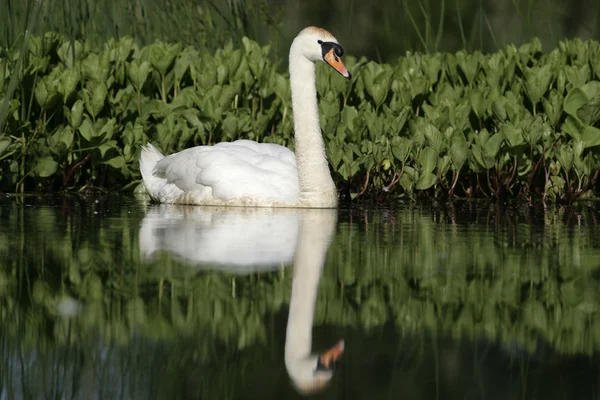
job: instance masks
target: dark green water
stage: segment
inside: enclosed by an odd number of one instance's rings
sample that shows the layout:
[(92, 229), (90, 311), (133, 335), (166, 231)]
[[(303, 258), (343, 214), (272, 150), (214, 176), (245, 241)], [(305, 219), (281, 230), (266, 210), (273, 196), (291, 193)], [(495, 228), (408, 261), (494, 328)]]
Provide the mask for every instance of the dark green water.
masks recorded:
[(302, 399), (302, 388), (315, 385), (314, 379), (325, 379), (324, 373), (315, 373), (316, 360), (308, 358), (345, 339), (345, 351), (330, 380), (313, 398), (339, 399), (598, 399), (600, 372), (600, 237), (598, 203), (584, 203), (572, 208), (512, 207), (460, 201), (451, 206), (403, 205), (385, 209), (297, 210), (226, 209), (155, 206), (129, 197), (0, 197), (0, 399)]

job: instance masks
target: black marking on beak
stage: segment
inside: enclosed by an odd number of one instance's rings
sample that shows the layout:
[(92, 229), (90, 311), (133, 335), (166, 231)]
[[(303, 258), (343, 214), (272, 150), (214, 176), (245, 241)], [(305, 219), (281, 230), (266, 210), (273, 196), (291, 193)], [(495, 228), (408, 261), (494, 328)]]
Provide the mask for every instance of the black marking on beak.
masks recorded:
[(342, 57), (344, 53), (342, 46), (337, 43), (333, 42), (321, 42), (322, 51), (322, 55), (323, 57), (333, 49), (334, 49), (335, 55), (338, 57)]

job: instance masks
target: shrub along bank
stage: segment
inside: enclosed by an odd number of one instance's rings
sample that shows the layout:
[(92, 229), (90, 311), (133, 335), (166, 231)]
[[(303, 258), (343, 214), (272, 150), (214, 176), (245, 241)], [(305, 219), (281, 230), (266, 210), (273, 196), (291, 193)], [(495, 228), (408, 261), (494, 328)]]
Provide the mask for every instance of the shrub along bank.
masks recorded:
[[(321, 64), (318, 71), (319, 108), (328, 157), (338, 188), (356, 198), (377, 199), (426, 196), (440, 198), (451, 196), (570, 201), (596, 195), (600, 155), (600, 43), (594, 41), (566, 40), (549, 53), (543, 53), (539, 40), (534, 40), (518, 48), (511, 46), (492, 54), (466, 53), (407, 54), (391, 66), (348, 56), (344, 61), (355, 76), (349, 83)], [(140, 181), (138, 160), (140, 145), (150, 140), (166, 154), (196, 145), (246, 138), (294, 147), (290, 91), (287, 73), (269, 57), (270, 48), (244, 38), (242, 49), (228, 45), (213, 54), (201, 53), (193, 47), (160, 42), (140, 48), (130, 37), (107, 41), (102, 52), (91, 52), (87, 44), (51, 33), (28, 39), (22, 49), (0, 50), (0, 191), (46, 191), (68, 189), (132, 190)]]

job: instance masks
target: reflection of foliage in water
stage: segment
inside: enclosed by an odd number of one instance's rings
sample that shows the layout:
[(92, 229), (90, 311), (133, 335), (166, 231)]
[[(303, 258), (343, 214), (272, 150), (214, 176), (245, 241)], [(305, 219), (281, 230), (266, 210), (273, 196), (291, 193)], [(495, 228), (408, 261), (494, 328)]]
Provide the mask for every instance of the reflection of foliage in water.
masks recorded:
[[(449, 209), (432, 214), (422, 210), (380, 213), (374, 213), (361, 236), (366, 237), (367, 246), (361, 245), (353, 238), (360, 228), (356, 225), (343, 225), (330, 253), (330, 267), (325, 269), (324, 286), (338, 278), (341, 284), (349, 287), (346, 304), (357, 304), (358, 324), (366, 327), (381, 325), (387, 317), (392, 318), (399, 329), (406, 332), (436, 328), (457, 338), (465, 336), (471, 339), (483, 336), (508, 342), (516, 341), (533, 350), (539, 336), (560, 352), (571, 353), (581, 352), (590, 353), (600, 346), (596, 273), (600, 240), (593, 210), (585, 207), (581, 212), (549, 210), (545, 213), (528, 208), (518, 211), (482, 207), (466, 215), (464, 210)], [(327, 303), (336, 297), (324, 295), (319, 301)]]
[[(410, 332), (435, 328), (461, 336), (490, 336), (534, 345), (538, 333), (563, 352), (590, 352), (600, 345), (595, 329), (598, 303), (595, 277), (600, 236), (592, 227), (595, 223), (594, 212), (584, 207), (580, 213), (550, 210), (545, 213), (528, 208), (520, 211), (478, 207), (471, 211), (448, 209), (431, 213), (420, 208), (342, 213), (338, 233), (331, 246), (319, 293), (316, 323), (377, 328), (392, 319), (400, 330)], [(77, 202), (67, 199), (62, 204), (32, 209), (6, 200), (0, 216), (0, 253), (3, 261), (0, 276), (4, 320), (13, 322), (26, 315), (25, 343), (40, 341), (39, 332), (52, 333), (41, 337), (53, 342), (77, 341), (81, 334), (100, 331), (106, 339), (125, 345), (134, 331), (155, 339), (206, 332), (240, 348), (265, 340), (264, 316), (277, 310), (288, 301), (292, 275), (286, 270), (243, 277), (191, 268), (164, 254), (146, 266), (140, 259), (136, 235), (143, 212), (138, 206), (122, 206), (119, 200), (111, 199), (97, 203)], [(58, 318), (59, 308), (69, 308), (69, 299), (80, 299), (83, 312), (74, 320)]]
[[(600, 347), (596, 273), (600, 242), (593, 209), (581, 205), (579, 211), (494, 208), (466, 203), (432, 212), (418, 207), (393, 210), (341, 211), (338, 232), (330, 248), (319, 290), (315, 324), (374, 330), (390, 323), (407, 335), (434, 330), (459, 338), (476, 339), (482, 336), (534, 350), (539, 337), (561, 353), (591, 353)], [(270, 327), (268, 316), (276, 314), (290, 299), (291, 270), (240, 276), (190, 268), (164, 254), (148, 265), (140, 261), (137, 237), (143, 209), (122, 199), (100, 199), (96, 202), (69, 198), (48, 201), (25, 197), (17, 200), (0, 200), (0, 318), (3, 353), (17, 357), (10, 349), (19, 347), (32, 358), (20, 361), (34, 366), (34, 359), (76, 353), (85, 366), (85, 350), (109, 342), (116, 349), (140, 345), (139, 337), (156, 352), (161, 340), (177, 339), (190, 347), (179, 353), (212, 367), (202, 373), (221, 377), (216, 368), (227, 368), (225, 361), (242, 349), (252, 352), (265, 347)], [(59, 317), (80, 307), (79, 317)], [(172, 365), (162, 360), (160, 372)], [(38, 349), (34, 356), (25, 350)]]

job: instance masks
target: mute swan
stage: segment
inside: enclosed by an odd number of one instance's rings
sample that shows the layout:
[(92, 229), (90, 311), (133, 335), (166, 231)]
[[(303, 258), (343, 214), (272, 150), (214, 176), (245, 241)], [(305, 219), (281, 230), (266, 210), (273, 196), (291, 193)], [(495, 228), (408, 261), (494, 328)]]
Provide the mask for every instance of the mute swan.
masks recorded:
[(194, 207), (166, 204), (152, 205), (141, 223), (139, 237), (140, 254), (150, 258), (155, 251), (163, 250), (198, 267), (206, 266), (216, 270), (241, 274), (271, 271), (293, 262), (293, 277), (284, 353), (286, 370), (296, 389), (304, 394), (324, 388), (332, 377), (335, 362), (344, 351), (344, 342), (340, 341), (330, 349), (319, 354), (312, 354), (312, 328), (319, 282), (329, 246), (335, 232), (337, 209), (327, 209), (212, 207)]
[(291, 45), (289, 56), (289, 70), (294, 120), (296, 155), (286, 147), (274, 144), (242, 140), (219, 143), (213, 146), (197, 146), (165, 157), (150, 143), (141, 149), (140, 168), (144, 184), (152, 199), (161, 203), (204, 205), (335, 208), (339, 199), (330, 173), (320, 129), (316, 89), (315, 63), (320, 60), (330, 65), (343, 76), (350, 79), (351, 75), (342, 62), (343, 49), (332, 34), (322, 28), (308, 27), (301, 31)]

